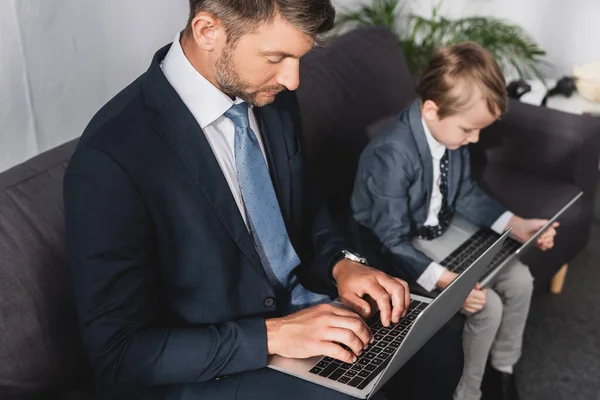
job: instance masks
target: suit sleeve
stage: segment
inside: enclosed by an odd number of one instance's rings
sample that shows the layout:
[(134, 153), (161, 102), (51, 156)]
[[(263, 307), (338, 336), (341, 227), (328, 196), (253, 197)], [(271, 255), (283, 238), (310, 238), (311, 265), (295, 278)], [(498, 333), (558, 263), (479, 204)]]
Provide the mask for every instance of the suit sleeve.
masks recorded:
[(456, 202), (456, 209), (459, 213), (479, 226), (491, 227), (507, 210), (481, 189), (471, 178), (470, 159), (470, 155), (467, 145), (460, 149), (463, 167), (460, 180), (459, 190)]
[(423, 274), (432, 261), (426, 255), (414, 248), (410, 241), (413, 228), (411, 224), (410, 211), (408, 195), (412, 177), (411, 164), (402, 151), (391, 144), (375, 148), (361, 156), (351, 203), (354, 220), (369, 230), (376, 236), (392, 259), (393, 265), (389, 266), (392, 273), (404, 277), (408, 275), (408, 280), (415, 281)]
[(166, 329), (154, 323), (160, 296), (155, 233), (153, 223), (143, 200), (129, 176), (117, 162), (101, 151), (83, 146), (74, 155), (66, 172), (64, 184), (65, 217), (68, 258), (73, 280), (76, 304), (83, 338), (90, 363), (98, 380), (108, 384), (115, 383), (159, 385), (206, 381), (215, 377), (265, 367), (267, 360), (266, 328), (263, 318), (241, 319), (195, 329)]
[(338, 293), (331, 275), (333, 267), (332, 259), (343, 250), (349, 248), (347, 240), (336, 227), (325, 203), (317, 191), (308, 167), (305, 140), (300, 113), (299, 106), (295, 92), (286, 91), (278, 96), (278, 101), (283, 114), (287, 116), (292, 128), (293, 134), (288, 137), (288, 146), (293, 148), (292, 142), (297, 144), (303, 153), (301, 181), (302, 205), (302, 218), (297, 222), (300, 234), (300, 255), (302, 262), (301, 267), (296, 271), (302, 283), (311, 290), (332, 295)]

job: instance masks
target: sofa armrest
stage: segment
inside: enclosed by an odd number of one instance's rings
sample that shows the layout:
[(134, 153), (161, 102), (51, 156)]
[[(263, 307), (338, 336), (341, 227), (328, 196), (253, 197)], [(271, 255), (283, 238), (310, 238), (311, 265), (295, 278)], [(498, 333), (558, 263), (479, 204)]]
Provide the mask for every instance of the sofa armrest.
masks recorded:
[(480, 165), (497, 164), (572, 183), (587, 193), (593, 192), (596, 184), (598, 165), (600, 158), (600, 119), (561, 112), (556, 110), (526, 104), (510, 99), (508, 112), (498, 121), (483, 131), (479, 143), (470, 147), (473, 160)]

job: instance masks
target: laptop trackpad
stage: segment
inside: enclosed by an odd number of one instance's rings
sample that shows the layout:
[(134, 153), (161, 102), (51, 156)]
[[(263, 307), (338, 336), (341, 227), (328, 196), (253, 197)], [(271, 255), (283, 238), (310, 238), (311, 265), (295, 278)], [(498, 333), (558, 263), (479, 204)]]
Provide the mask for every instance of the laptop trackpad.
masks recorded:
[(416, 249), (422, 252), (434, 261), (439, 263), (443, 260), (468, 239), (477, 231), (477, 227), (462, 217), (463, 216), (456, 215), (445, 233), (437, 238), (429, 241), (417, 238), (413, 239), (411, 242)]

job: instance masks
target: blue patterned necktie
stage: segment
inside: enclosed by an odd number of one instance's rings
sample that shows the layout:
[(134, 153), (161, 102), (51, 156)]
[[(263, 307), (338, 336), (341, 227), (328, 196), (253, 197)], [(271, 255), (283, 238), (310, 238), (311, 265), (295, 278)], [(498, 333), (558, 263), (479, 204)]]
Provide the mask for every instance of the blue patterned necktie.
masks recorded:
[(420, 238), (428, 240), (434, 239), (442, 235), (448, 227), (451, 219), (451, 214), (448, 207), (448, 186), (449, 164), (448, 151), (447, 149), (440, 161), (440, 181), (439, 186), (442, 197), (442, 203), (441, 208), (438, 214), (438, 226), (424, 226), (419, 230), (418, 234)]
[(256, 136), (249, 125), (248, 108), (247, 103), (240, 103), (232, 106), (224, 115), (235, 124), (235, 137), (234, 141), (237, 175), (248, 221), (249, 227), (266, 273), (273, 284), (283, 286), (290, 294), (290, 304), (284, 305), (284, 311), (293, 311), (328, 300), (330, 298), (309, 291), (299, 284), (294, 270), (300, 263), (299, 258), (293, 247), (288, 235), (265, 160)]

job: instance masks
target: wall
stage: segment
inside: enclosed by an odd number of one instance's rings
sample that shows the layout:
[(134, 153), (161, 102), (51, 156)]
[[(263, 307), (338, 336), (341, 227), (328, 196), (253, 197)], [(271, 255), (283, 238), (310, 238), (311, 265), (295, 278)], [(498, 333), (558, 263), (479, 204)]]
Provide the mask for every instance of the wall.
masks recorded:
[[(79, 135), (95, 111), (118, 91), (146, 69), (155, 50), (173, 39), (176, 31), (184, 25), (187, 15), (187, 0), (0, 0), (0, 119), (0, 171)], [(594, 60), (600, 61), (600, 46), (595, 43), (600, 35), (600, 0), (444, 0), (444, 12), (450, 16), (477, 14), (492, 15), (510, 20), (523, 25), (548, 52), (548, 60), (555, 66), (548, 74), (555, 77), (569, 72), (573, 65)], [(427, 15), (437, 0), (406, 0), (415, 12)], [(367, 0), (332, 0), (339, 9), (351, 8)]]
[(178, 30), (183, 27), (187, 18), (187, 0), (7, 0), (0, 0), (0, 133), (0, 171), (79, 135), (93, 114), (110, 98), (147, 68), (154, 52), (161, 46), (171, 41)]
[[(547, 52), (547, 60), (550, 65), (546, 72), (550, 78), (556, 78), (570, 73), (574, 66), (588, 62), (600, 62), (600, 46), (597, 41), (600, 36), (600, 0), (443, 0), (442, 9), (444, 15), (450, 17), (457, 17), (475, 15), (481, 15), (497, 17), (521, 25)], [(419, 15), (429, 16), (433, 5), (438, 4), (438, 0), (404, 0), (411, 10)], [(371, 0), (338, 0), (336, 4), (351, 8)]]

